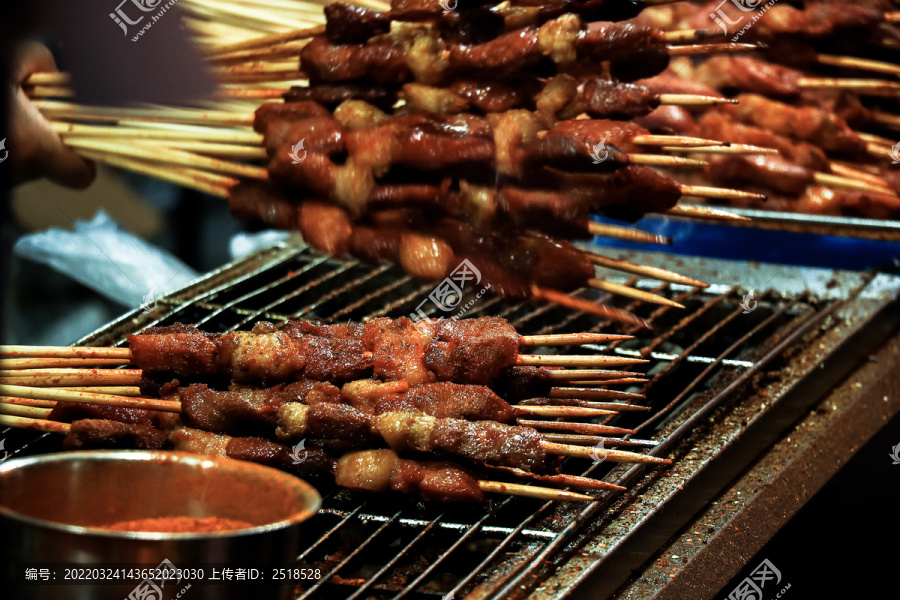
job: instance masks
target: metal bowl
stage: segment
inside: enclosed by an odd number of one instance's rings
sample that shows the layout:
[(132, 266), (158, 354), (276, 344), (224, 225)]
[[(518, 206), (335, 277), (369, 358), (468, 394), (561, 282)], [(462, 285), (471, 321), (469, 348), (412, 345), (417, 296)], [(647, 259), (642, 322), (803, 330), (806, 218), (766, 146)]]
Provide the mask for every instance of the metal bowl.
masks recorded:
[[(0, 550), (10, 585), (3, 586), (17, 598), (141, 598), (157, 600), (172, 598), (189, 583), (185, 598), (289, 598), (291, 579), (275, 578), (274, 568), (288, 566), (296, 557), (300, 536), (300, 524), (318, 510), (322, 498), (308, 483), (280, 471), (248, 462), (169, 451), (127, 451), (66, 452), (5, 461), (0, 466)], [(174, 516), (227, 518), (251, 523), (252, 528), (206, 533), (170, 533), (117, 531), (101, 528), (121, 521)], [(205, 568), (204, 581), (185, 579), (179, 582), (150, 580), (160, 590), (148, 595), (131, 594), (144, 580), (118, 577), (122, 572), (87, 573), (89, 580), (66, 581), (69, 567), (99, 568), (116, 566), (152, 569), (166, 561), (176, 569)], [(210, 582), (211, 568), (258, 569), (263, 577), (250, 583), (232, 581)], [(38, 581), (27, 581), (25, 567), (38, 568)]]

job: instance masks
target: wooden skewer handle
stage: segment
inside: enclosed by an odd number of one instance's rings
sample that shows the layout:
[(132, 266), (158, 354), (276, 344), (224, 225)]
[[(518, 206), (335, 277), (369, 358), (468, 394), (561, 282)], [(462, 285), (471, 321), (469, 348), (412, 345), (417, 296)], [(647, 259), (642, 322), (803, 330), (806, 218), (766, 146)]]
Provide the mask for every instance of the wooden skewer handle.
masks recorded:
[(57, 433), (67, 435), (71, 426), (67, 423), (64, 423), (42, 419), (38, 419), (0, 414), (0, 426), (46, 432)]
[(618, 450), (604, 449), (600, 449), (589, 447), (560, 444), (548, 441), (541, 444), (544, 449), (550, 452), (561, 455), (568, 456), (592, 459), (596, 456), (610, 462), (657, 464), (671, 464), (672, 460), (631, 452)]
[(649, 360), (626, 357), (598, 355), (520, 355), (516, 359), (516, 365), (531, 366), (614, 366), (649, 363)]
[(520, 336), (520, 345), (529, 346), (552, 345), (571, 345), (602, 344), (614, 341), (633, 339), (634, 336), (628, 335), (607, 334), (595, 333), (571, 333), (569, 334), (560, 334), (532, 335)]
[(487, 481), (479, 480), (478, 484), (482, 491), (494, 493), (528, 497), (554, 501), (585, 501), (596, 502), (598, 499), (588, 495), (551, 488), (496, 481)]
[(23, 369), (56, 368), (89, 368), (99, 366), (109, 367), (118, 366), (122, 366), (130, 364), (130, 359), (118, 358), (2, 358), (0, 361), (0, 370)]
[(76, 402), (149, 410), (156, 410), (179, 413), (181, 409), (180, 402), (146, 398), (135, 398), (51, 388), (38, 388), (15, 385), (0, 384), (0, 395), (37, 399)]
[(4, 358), (22, 358), (26, 357), (43, 358), (108, 358), (131, 359), (132, 355), (130, 348), (108, 347), (49, 346), (5, 345), (0, 345), (0, 355)]

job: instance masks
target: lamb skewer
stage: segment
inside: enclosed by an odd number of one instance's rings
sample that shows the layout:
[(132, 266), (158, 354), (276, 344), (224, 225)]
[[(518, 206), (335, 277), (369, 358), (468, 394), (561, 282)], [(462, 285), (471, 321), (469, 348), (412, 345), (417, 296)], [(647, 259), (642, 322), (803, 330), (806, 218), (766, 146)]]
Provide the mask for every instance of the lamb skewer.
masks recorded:
[(407, 380), (412, 385), (434, 381), (453, 381), (458, 383), (489, 384), (506, 369), (515, 366), (587, 366), (641, 364), (647, 360), (597, 355), (519, 355), (519, 335), (505, 320), (493, 317), (460, 320), (412, 321), (402, 316), (395, 320), (383, 318), (347, 328), (344, 337), (324, 337), (309, 334), (309, 325), (302, 322), (290, 322), (282, 332), (267, 324), (257, 325), (252, 332), (205, 334), (188, 326), (151, 330), (128, 338), (135, 363), (146, 372), (169, 372), (185, 377), (200, 374), (229, 374), (238, 383), (253, 381), (286, 381), (301, 375), (316, 380), (347, 381), (365, 377), (371, 368), (378, 378)]
[[(279, 424), (275, 432), (279, 439), (287, 441), (304, 439), (308, 436), (323, 439), (338, 439), (352, 443), (370, 443), (382, 440), (395, 449), (427, 452), (438, 451), (479, 463), (498, 464), (542, 473), (557, 469), (556, 456), (574, 456), (590, 458), (590, 453), (583, 448), (550, 442), (533, 428), (492, 422), (431, 417), (414, 411), (391, 411), (376, 415), (368, 415), (349, 406), (324, 402), (311, 405), (288, 401), (276, 410)], [(13, 386), (0, 386), (0, 395), (31, 396), (101, 405), (180, 413), (183, 405), (178, 401), (129, 398)], [(662, 464), (670, 462), (650, 456), (617, 450), (605, 450), (602, 455), (611, 462), (632, 462)]]
[[(593, 496), (552, 488), (476, 479), (470, 472), (450, 462), (424, 463), (400, 458), (390, 450), (374, 450), (350, 452), (336, 462), (319, 450), (298, 450), (259, 438), (235, 438), (182, 428), (173, 429), (168, 436), (177, 450), (262, 463), (300, 475), (334, 475), (338, 485), (359, 491), (418, 493), (423, 499), (445, 501), (484, 501), (484, 493), (496, 493), (558, 501), (597, 501)], [(87, 419), (69, 423), (0, 414), (0, 426), (62, 434), (66, 436), (65, 446), (69, 448), (124, 446), (149, 448), (160, 447), (166, 440), (166, 434), (151, 427), (106, 420)], [(546, 478), (555, 483), (574, 484), (591, 489), (615, 489), (619, 487), (586, 478), (558, 475)], [(405, 485), (394, 485), (391, 476), (395, 472), (406, 476), (396, 478)]]

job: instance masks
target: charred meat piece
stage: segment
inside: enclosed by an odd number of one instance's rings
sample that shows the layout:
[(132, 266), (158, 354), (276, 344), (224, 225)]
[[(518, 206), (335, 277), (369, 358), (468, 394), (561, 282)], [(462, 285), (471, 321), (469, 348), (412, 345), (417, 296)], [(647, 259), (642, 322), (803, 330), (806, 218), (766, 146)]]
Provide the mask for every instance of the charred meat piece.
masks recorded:
[(217, 372), (220, 359), (215, 335), (196, 331), (187, 332), (159, 333), (158, 329), (148, 331), (139, 335), (127, 335), (128, 343), (132, 353), (134, 362), (147, 372), (174, 372), (185, 376), (198, 375), (211, 375)]
[(370, 450), (345, 454), (337, 463), (335, 478), (338, 485), (351, 489), (378, 492), (394, 491), (404, 493), (418, 493), (423, 499), (445, 501), (464, 501), (481, 502), (485, 499), (476, 479), (469, 473), (458, 466), (444, 462), (419, 462), (400, 458), (391, 450)]
[(545, 367), (523, 366), (515, 366), (505, 370), (491, 382), (490, 386), (499, 396), (510, 402), (516, 402), (522, 400), (548, 396), (552, 387), (554, 387), (554, 380), (550, 378), (551, 371)]
[(365, 326), (358, 323), (336, 324), (317, 324), (306, 321), (290, 321), (285, 324), (283, 331), (293, 338), (297, 338), (306, 335), (328, 338), (335, 338), (351, 340), (362, 340)]
[(105, 419), (80, 419), (72, 422), (68, 433), (63, 442), (63, 448), (67, 450), (95, 449), (100, 448), (130, 448), (149, 449), (153, 450), (162, 448), (166, 441), (166, 433), (148, 424), (136, 423), (126, 423)]
[(336, 2), (325, 6), (324, 11), (326, 22), (326, 37), (331, 41), (337, 43), (364, 43), (370, 38), (376, 35), (388, 32), (390, 28), (390, 15), (359, 6)]
[(256, 334), (244, 331), (221, 334), (219, 360), (223, 370), (231, 373), (236, 383), (247, 383), (257, 381), (272, 383), (284, 381), (301, 376), (308, 358), (305, 354), (298, 352), (294, 340), (281, 331), (265, 334)]
[(253, 462), (281, 469), (299, 476), (308, 476), (334, 473), (335, 461), (319, 448), (292, 448), (263, 439), (233, 437), (185, 427), (180, 427), (169, 432), (168, 439), (176, 450), (206, 455), (231, 458)]
[(516, 415), (515, 408), (498, 396), (488, 387), (476, 385), (465, 385), (443, 382), (410, 387), (408, 392), (401, 394), (387, 394), (378, 399), (374, 406), (374, 413), (379, 414), (410, 409), (438, 418), (450, 418), (470, 420), (487, 420), (505, 423), (512, 422)]
[(752, 94), (743, 94), (738, 97), (740, 104), (725, 106), (718, 109), (738, 121), (766, 129), (778, 134), (790, 136), (816, 144), (826, 151), (832, 151), (847, 155), (863, 155), (866, 151), (865, 142), (858, 137), (841, 118), (828, 111), (813, 107), (797, 107)]
[(309, 75), (311, 82), (335, 82), (361, 80), (379, 83), (400, 83), (408, 80), (411, 75), (406, 59), (404, 51), (400, 48), (384, 44), (344, 44), (336, 45), (323, 38), (313, 38), (300, 52), (301, 69)]
[(739, 186), (754, 185), (767, 188), (787, 194), (799, 194), (814, 182), (814, 175), (812, 171), (789, 161), (779, 156), (766, 154), (743, 156), (736, 155), (716, 157), (709, 160), (705, 172), (709, 179), (719, 185)]
[(364, 101), (386, 111), (396, 103), (400, 90), (395, 86), (387, 84), (379, 85), (346, 83), (332, 84), (318, 82), (312, 86), (304, 87), (294, 86), (283, 96), (287, 104), (310, 101), (317, 103), (332, 110), (345, 101), (350, 100)]
[(72, 422), (77, 420), (88, 419), (116, 421), (121, 423), (132, 424), (157, 425), (157, 413), (153, 411), (138, 409), (72, 402), (58, 401), (47, 418), (54, 421), (67, 422)]
[(286, 103), (265, 103), (255, 110), (253, 128), (258, 133), (263, 134), (268, 130), (271, 124), (280, 121), (294, 121), (311, 117), (326, 118), (331, 116), (328, 110), (316, 102), (302, 101), (297, 101)]
[(518, 355), (519, 337), (514, 328), (504, 319), (497, 317), (486, 317), (480, 319), (442, 320), (435, 323), (432, 338), (424, 345), (424, 363), (435, 375), (438, 380), (477, 384), (487, 384), (504, 370), (514, 365)]
[(741, 143), (777, 149), (783, 157), (798, 165), (817, 171), (830, 171), (829, 160), (821, 149), (811, 143), (791, 140), (789, 137), (775, 133), (762, 128), (733, 121), (726, 113), (718, 111), (708, 111), (698, 122), (701, 134), (716, 139), (730, 140), (735, 143)]
[(436, 377), (425, 361), (426, 346), (434, 337), (431, 322), (424, 320), (414, 322), (404, 316), (396, 320), (386, 319), (376, 319), (366, 324), (365, 347), (373, 352), (372, 362), (375, 375), (382, 378), (406, 380), (412, 385), (437, 381)]

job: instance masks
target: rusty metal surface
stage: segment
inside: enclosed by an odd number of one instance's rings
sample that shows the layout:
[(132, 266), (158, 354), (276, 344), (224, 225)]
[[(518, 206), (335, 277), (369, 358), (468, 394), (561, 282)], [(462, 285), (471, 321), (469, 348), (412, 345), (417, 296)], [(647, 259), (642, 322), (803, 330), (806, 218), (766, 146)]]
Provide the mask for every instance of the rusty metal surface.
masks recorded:
[[(824, 377), (815, 374), (819, 361), (871, 345), (867, 332), (884, 333), (886, 321), (877, 321), (897, 297), (900, 281), (892, 277), (676, 257), (662, 253), (618, 253), (619, 257), (670, 268), (713, 283), (709, 289), (701, 290), (609, 273), (611, 278), (676, 299), (688, 308), (682, 311), (616, 298), (595, 290), (578, 291), (580, 297), (607, 302), (653, 321), (655, 331), (629, 330), (637, 339), (582, 349), (650, 358), (648, 383), (624, 389), (645, 392), (651, 411), (617, 416), (612, 423), (638, 429), (638, 437), (659, 441), (653, 452), (678, 459), (670, 468), (600, 464), (567, 459), (564, 471), (628, 483), (628, 493), (604, 495), (596, 506), (565, 505), (518, 498), (496, 498), (482, 508), (436, 505), (408, 498), (363, 496), (326, 489), (323, 511), (311, 523), (319, 539), (298, 556), (299, 563), (320, 568), (327, 577), (297, 591), (301, 598), (468, 598), (559, 597), (584, 590), (594, 599), (597, 580), (614, 591), (622, 572), (615, 564), (640, 565), (701, 507), (694, 504), (719, 492), (735, 456), (747, 462), (759, 453), (749, 442), (765, 431), (773, 435), (790, 425), (779, 421), (789, 413), (791, 392), (810, 382), (825, 386), (842, 371), (840, 363)], [(413, 280), (395, 268), (363, 266), (355, 261), (324, 258), (295, 243), (284, 243), (227, 266), (183, 290), (160, 300), (150, 312), (134, 311), (81, 341), (91, 345), (120, 345), (126, 334), (149, 326), (182, 320), (215, 332), (249, 327), (256, 321), (304, 318), (340, 321), (409, 314), (434, 286)], [(508, 319), (524, 334), (581, 331), (623, 331), (622, 327), (546, 303), (507, 304), (485, 296), (466, 316), (499, 315)], [(13, 431), (15, 453), (38, 452), (59, 446), (49, 435), (30, 440)], [(759, 384), (764, 377), (769, 395), (765, 403), (745, 406), (747, 390)], [(758, 290), (750, 302), (755, 310), (745, 313), (746, 291)], [(570, 348), (544, 349), (571, 354)]]
[[(614, 597), (618, 600), (636, 600), (652, 597), (656, 600), (687, 598), (702, 600), (725, 596), (719, 591), (811, 497), (889, 420), (900, 411), (900, 371), (896, 368), (900, 353), (900, 336), (894, 336), (873, 355), (864, 358), (852, 375), (809, 410), (768, 449), (766, 453), (715, 499), (672, 540), (665, 545)], [(743, 418), (743, 410), (754, 410), (751, 404), (731, 414), (731, 418)], [(765, 402), (767, 397), (756, 394), (755, 402)]]

